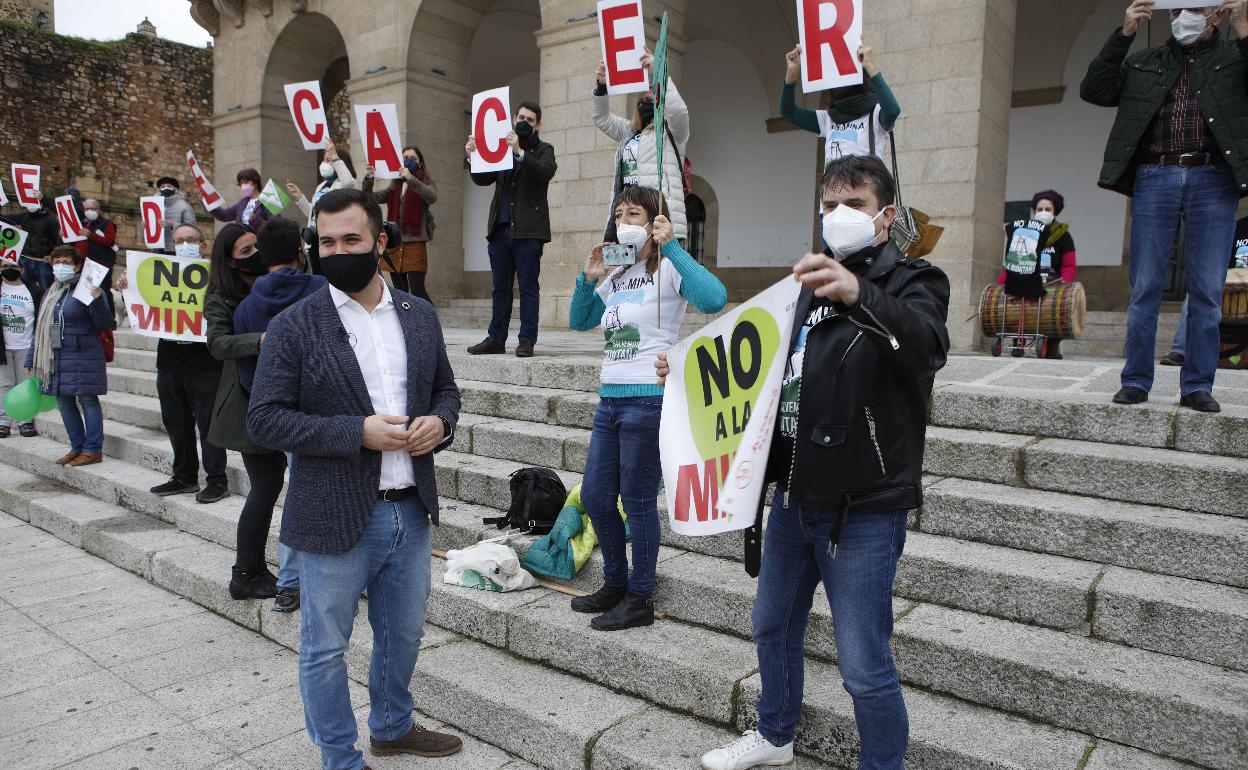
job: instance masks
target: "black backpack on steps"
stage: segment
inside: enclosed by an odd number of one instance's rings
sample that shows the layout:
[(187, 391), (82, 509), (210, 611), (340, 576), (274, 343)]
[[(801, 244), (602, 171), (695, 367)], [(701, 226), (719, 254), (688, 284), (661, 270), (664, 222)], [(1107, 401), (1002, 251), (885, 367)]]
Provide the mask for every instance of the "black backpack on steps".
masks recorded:
[(510, 475), (511, 505), (505, 516), (484, 518), (482, 523), (496, 525), (499, 530), (510, 528), (522, 530), (529, 534), (544, 535), (551, 531), (567, 499), (566, 489), (560, 478), (553, 470), (547, 468), (531, 467), (517, 470)]

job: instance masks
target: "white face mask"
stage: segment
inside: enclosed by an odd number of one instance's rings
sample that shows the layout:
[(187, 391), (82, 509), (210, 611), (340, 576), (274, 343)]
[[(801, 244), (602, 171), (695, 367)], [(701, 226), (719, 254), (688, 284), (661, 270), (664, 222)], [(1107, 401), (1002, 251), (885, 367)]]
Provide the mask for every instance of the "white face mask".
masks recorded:
[(1208, 27), (1207, 17), (1197, 12), (1189, 10), (1185, 10), (1172, 20), (1172, 33), (1176, 41), (1182, 46), (1189, 45), (1196, 42)]
[(333, 178), (336, 174), (336, 172), (333, 165), (329, 163), (321, 163), (319, 166), (319, 172), (322, 178), (329, 179)]
[(617, 227), (617, 242), (622, 245), (632, 245), (640, 248), (649, 239), (649, 234), (645, 227), (629, 224), (619, 224)]
[(1055, 216), (1054, 212), (1044, 211), (1034, 213), (1033, 219), (1044, 225), (1051, 225), (1055, 220)]
[(72, 265), (60, 264), (56, 264), (52, 266), (55, 280), (59, 282), (65, 282), (73, 278), (76, 273), (75, 269)]
[(187, 242), (175, 244), (175, 255), (182, 258), (199, 258), (201, 254), (200, 244)]
[(822, 224), (822, 233), (825, 244), (833, 253), (834, 257), (840, 261), (874, 244), (878, 236), (875, 227), (876, 220), (884, 214), (883, 209), (874, 217), (845, 205), (839, 205), (832, 211), (823, 215)]
[(97, 210), (85, 210), (85, 219), (90, 222), (94, 222), (98, 220), (100, 215)]

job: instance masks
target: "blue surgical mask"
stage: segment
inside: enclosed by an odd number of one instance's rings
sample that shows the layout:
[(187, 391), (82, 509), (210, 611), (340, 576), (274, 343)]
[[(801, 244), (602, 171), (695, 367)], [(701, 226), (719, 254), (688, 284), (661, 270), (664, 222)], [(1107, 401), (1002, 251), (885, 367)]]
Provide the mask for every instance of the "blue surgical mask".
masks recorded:
[(52, 266), (54, 278), (58, 282), (65, 282), (70, 280), (75, 276), (77, 271), (74, 266), (63, 264), (56, 264)]
[(200, 244), (194, 243), (187, 242), (175, 244), (175, 255), (182, 258), (200, 258), (201, 254), (201, 249)]
[(404, 158), (403, 164), (408, 170), (414, 173), (420, 169), (420, 164), (416, 159), (412, 158)]

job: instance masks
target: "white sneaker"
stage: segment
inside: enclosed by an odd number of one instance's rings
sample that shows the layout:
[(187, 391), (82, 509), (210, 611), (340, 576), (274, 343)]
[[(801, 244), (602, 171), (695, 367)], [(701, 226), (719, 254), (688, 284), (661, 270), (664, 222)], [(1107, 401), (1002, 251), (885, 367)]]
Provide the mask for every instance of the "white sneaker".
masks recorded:
[(781, 747), (777, 747), (770, 743), (757, 730), (751, 730), (744, 733), (741, 738), (726, 746), (712, 751), (704, 755), (701, 760), (704, 770), (744, 770), (758, 766), (782, 766), (790, 764), (794, 761), (793, 742)]

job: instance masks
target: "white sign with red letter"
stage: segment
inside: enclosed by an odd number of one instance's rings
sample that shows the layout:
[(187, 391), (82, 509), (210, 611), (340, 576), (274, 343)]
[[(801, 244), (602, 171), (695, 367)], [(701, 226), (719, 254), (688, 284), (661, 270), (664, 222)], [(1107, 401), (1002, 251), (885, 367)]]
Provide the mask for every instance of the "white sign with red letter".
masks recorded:
[(192, 150), (187, 151), (187, 163), (205, 206), (210, 211), (214, 210), (222, 205), (222, 198), (204, 174), (196, 159)]
[(476, 173), (509, 170), (514, 167), (513, 154), (505, 138), (513, 129), (509, 108), (510, 100), (510, 87), (501, 87), (474, 95), (472, 105), (472, 135), (477, 150), (471, 155), (471, 172)]
[(379, 105), (355, 105), (355, 114), (364, 151), (365, 164), (373, 166), (376, 179), (397, 179), (402, 165), (402, 156), (397, 109), (393, 103)]
[(77, 213), (72, 196), (64, 195), (55, 199), (55, 204), (60, 226), (61, 241), (68, 243), (86, 240), (85, 229)]
[(9, 200), (5, 192), (2, 184), (0, 184), (0, 206), (8, 205)]
[(321, 94), (319, 81), (309, 81), (300, 83), (288, 84), (284, 86), (286, 98), (292, 118), (305, 150), (321, 149), (325, 148), (328, 135), (328, 121)]
[(801, 67), (803, 90), (809, 92), (862, 84), (863, 72), (857, 53), (862, 40), (863, 12), (863, 0), (797, 0), (797, 15), (799, 30), (799, 41), (802, 47)]
[(36, 165), (12, 163), (11, 168), (11, 176), (17, 201), (22, 206), (31, 211), (38, 209), (40, 202), (40, 166)]
[(150, 250), (164, 249), (164, 229), (160, 223), (165, 217), (165, 201), (163, 196), (144, 196), (139, 199), (140, 205), (141, 221), (145, 246)]
[(600, 0), (597, 4), (602, 58), (606, 67), (606, 82), (608, 94), (615, 95), (646, 91), (649, 87), (648, 74), (641, 64), (641, 57), (645, 52), (645, 36), (644, 19), (641, 0)]

